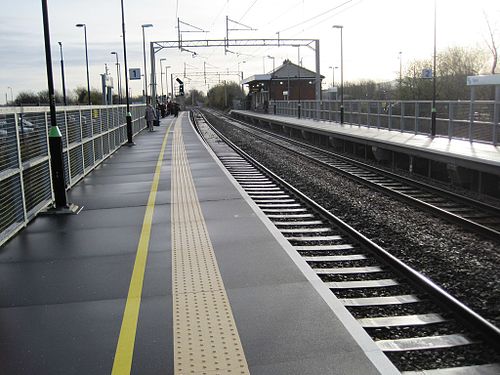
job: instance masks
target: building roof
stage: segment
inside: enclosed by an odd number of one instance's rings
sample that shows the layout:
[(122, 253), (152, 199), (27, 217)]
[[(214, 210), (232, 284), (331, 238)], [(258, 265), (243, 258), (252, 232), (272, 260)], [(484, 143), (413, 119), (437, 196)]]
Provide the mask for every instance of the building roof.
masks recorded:
[[(261, 81), (265, 81), (289, 79), (305, 79), (316, 79), (316, 72), (309, 70), (305, 68), (292, 63), (290, 60), (285, 60), (282, 65), (281, 65), (274, 70), (267, 74), (259, 74), (253, 75), (243, 80), (241, 84), (248, 84), (252, 82)], [(322, 80), (326, 77), (320, 76)]]
[(267, 81), (271, 80), (271, 74), (256, 74), (244, 79), (241, 84), (245, 84), (256, 81)]

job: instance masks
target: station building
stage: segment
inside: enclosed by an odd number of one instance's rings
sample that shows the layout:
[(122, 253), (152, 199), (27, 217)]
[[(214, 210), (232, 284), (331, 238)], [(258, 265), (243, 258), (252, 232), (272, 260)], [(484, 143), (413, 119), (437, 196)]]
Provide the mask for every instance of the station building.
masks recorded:
[[(243, 80), (242, 84), (247, 85), (249, 93), (247, 103), (247, 109), (263, 112), (268, 112), (269, 102), (273, 100), (289, 101), (312, 100), (321, 99), (316, 97), (315, 88), (316, 73), (301, 66), (294, 64), (287, 58), (283, 64), (267, 74), (259, 74), (253, 75)], [(321, 80), (325, 77), (321, 75)]]

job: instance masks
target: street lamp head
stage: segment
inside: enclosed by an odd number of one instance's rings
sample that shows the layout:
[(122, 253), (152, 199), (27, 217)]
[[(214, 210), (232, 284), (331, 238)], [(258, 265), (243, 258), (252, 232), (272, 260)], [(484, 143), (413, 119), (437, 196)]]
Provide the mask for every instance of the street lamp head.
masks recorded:
[(271, 59), (274, 59), (274, 57), (269, 55), (267, 57)]
[(153, 24), (144, 24), (140, 26), (143, 28), (152, 27), (153, 27)]
[(111, 52), (112, 55), (117, 55), (117, 52), (113, 52), (115, 51)]
[(343, 27), (343, 25), (333, 25), (332, 28), (337, 28), (342, 29)]
[(160, 61), (166, 61), (166, 58), (161, 58)]
[(62, 42), (59, 41), (58, 43), (61, 47), (62, 46)]
[(80, 23), (75, 25), (77, 27), (86, 27), (86, 24)]

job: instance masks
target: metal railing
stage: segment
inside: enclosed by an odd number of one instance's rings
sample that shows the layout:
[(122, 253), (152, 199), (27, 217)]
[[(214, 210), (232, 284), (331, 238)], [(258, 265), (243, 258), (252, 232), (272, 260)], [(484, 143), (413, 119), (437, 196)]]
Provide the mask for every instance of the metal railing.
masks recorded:
[[(387, 101), (365, 100), (344, 100), (345, 123), (352, 125), (364, 126), (417, 134), (430, 134), (431, 128), (431, 101)], [(449, 138), (490, 143), (497, 145), (500, 141), (499, 119), (500, 115), (500, 102), (492, 101), (436, 101), (437, 116), (436, 125), (436, 135)], [(340, 122), (340, 101), (300, 101), (301, 117), (318, 120)], [(298, 101), (271, 101), (268, 112), (281, 115), (298, 117)]]
[[(54, 196), (52, 187), (48, 135), (50, 124), (50, 116), (49, 107), (12, 107), (0, 109), (0, 246), (31, 220), (43, 209), (53, 202)], [(57, 108), (57, 123), (62, 135), (65, 179), (68, 190), (127, 141), (126, 122), (126, 105), (114, 106), (70, 106)], [(133, 135), (139, 133), (145, 126), (143, 105), (131, 106)]]

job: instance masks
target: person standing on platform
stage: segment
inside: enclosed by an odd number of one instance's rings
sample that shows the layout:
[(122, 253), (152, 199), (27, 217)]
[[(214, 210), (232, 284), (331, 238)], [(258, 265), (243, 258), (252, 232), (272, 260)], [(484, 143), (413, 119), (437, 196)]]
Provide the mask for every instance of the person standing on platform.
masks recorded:
[(156, 120), (156, 112), (151, 104), (148, 101), (145, 112), (145, 119), (147, 123), (148, 128), (150, 132), (153, 132), (154, 130), (153, 125), (154, 127), (154, 120)]

